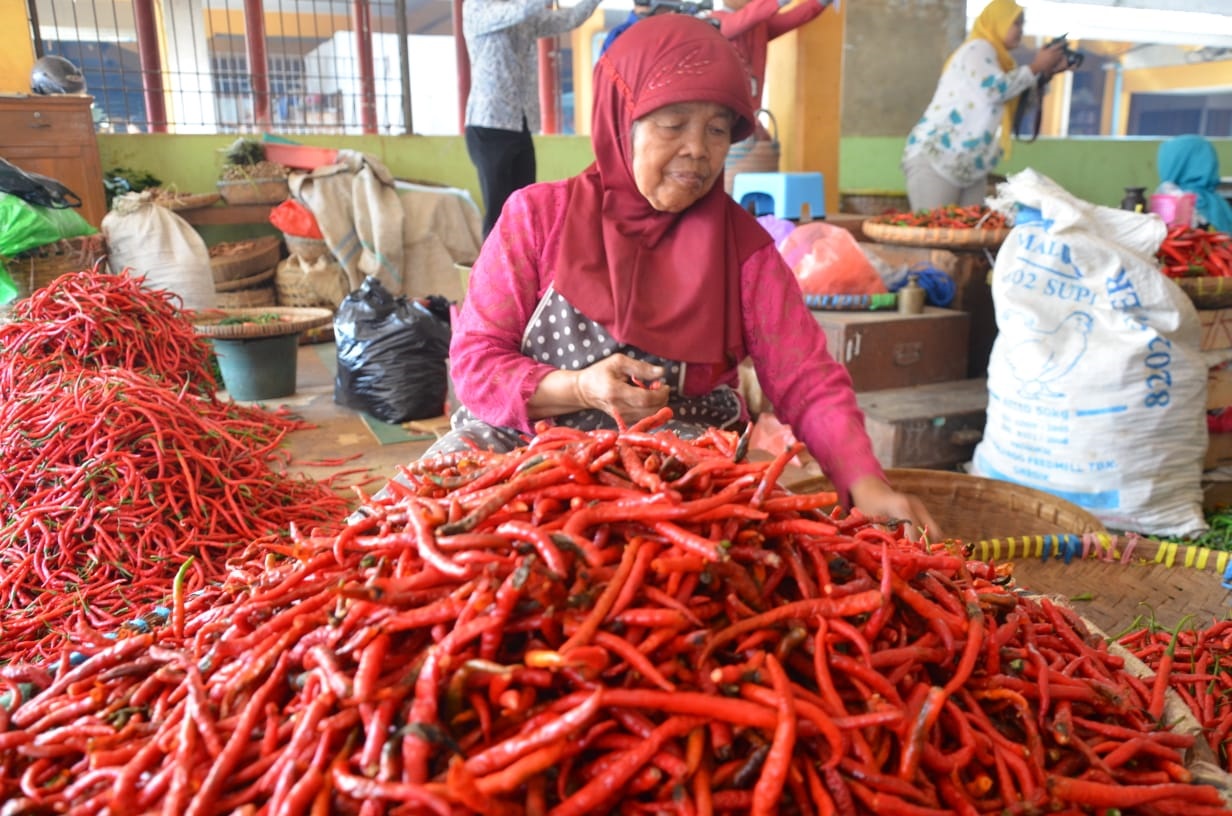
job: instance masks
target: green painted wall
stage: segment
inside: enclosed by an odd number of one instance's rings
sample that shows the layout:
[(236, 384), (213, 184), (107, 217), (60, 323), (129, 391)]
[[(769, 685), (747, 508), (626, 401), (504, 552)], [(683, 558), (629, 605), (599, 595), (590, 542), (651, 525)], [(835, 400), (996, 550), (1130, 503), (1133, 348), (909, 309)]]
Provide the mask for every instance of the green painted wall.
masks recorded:
[[(1052, 179), (1079, 198), (1107, 206), (1118, 206), (1127, 186), (1142, 186), (1149, 190), (1159, 185), (1155, 159), (1160, 141), (1156, 139), (1041, 139), (1031, 144), (1015, 144), (1011, 157), (997, 169), (1005, 175), (1030, 167)], [(840, 147), (840, 189), (845, 192), (864, 191), (902, 191), (906, 188), (899, 164), (904, 141), (900, 138), (879, 137), (843, 138)], [(1232, 176), (1232, 140), (1215, 140), (1224, 174)]]
[[(1092, 139), (1042, 139), (1030, 144), (1016, 144), (1011, 158), (999, 168), (1006, 175), (1030, 166), (1059, 183), (1076, 196), (1095, 203), (1116, 207), (1126, 186), (1156, 187), (1158, 180), (1154, 164), (1159, 139)], [(202, 192), (213, 190), (221, 165), (220, 151), (236, 138), (229, 135), (98, 135), (104, 170), (120, 166), (146, 171), (183, 191)], [(355, 149), (376, 156), (399, 178), (439, 183), (468, 189), (476, 202), (481, 203), (476, 176), (461, 136), (324, 136), (295, 137), (301, 143)], [(901, 192), (905, 188), (899, 164), (903, 139), (887, 137), (845, 137), (840, 144), (840, 190), (844, 192)], [(540, 180), (564, 179), (585, 167), (593, 158), (588, 136), (540, 136), (535, 139)], [(1232, 140), (1216, 140), (1221, 166), (1232, 176)]]
[[(213, 190), (222, 165), (221, 151), (236, 139), (233, 135), (100, 134), (98, 140), (104, 172), (119, 167), (143, 170), (181, 191), (206, 192)], [(381, 160), (395, 176), (402, 179), (446, 184), (469, 190), (476, 203), (482, 205), (476, 174), (467, 154), (464, 139), (459, 136), (297, 136), (293, 140), (305, 144), (358, 150)], [(568, 177), (583, 169), (593, 158), (588, 136), (539, 136), (535, 138), (539, 180), (553, 180)]]

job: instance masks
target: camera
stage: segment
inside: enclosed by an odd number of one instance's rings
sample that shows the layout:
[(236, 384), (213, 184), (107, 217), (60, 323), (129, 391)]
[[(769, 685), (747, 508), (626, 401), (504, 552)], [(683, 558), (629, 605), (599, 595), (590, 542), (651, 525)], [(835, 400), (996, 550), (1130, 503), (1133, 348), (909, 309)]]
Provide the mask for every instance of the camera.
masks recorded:
[(1084, 58), (1083, 53), (1069, 47), (1067, 43), (1067, 34), (1063, 34), (1046, 43), (1045, 48), (1048, 48), (1058, 44), (1062, 44), (1062, 50), (1066, 60), (1067, 65), (1070, 70), (1076, 70), (1082, 65)]

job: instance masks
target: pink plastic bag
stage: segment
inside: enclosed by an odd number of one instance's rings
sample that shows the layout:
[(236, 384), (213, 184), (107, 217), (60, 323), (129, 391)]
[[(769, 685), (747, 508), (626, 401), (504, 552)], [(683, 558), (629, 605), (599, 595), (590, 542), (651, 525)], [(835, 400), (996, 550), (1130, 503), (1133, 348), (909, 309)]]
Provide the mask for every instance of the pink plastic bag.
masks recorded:
[(888, 291), (882, 278), (848, 230), (818, 221), (797, 226), (780, 246), (780, 252), (795, 274), (803, 292), (808, 295), (853, 294), (874, 294)]

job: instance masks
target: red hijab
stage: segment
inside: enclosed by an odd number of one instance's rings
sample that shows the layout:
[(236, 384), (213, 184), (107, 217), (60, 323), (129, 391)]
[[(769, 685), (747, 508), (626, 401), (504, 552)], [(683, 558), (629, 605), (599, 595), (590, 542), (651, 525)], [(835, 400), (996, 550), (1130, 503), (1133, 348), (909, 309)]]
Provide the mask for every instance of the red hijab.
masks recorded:
[(617, 340), (669, 359), (698, 363), (734, 365), (744, 353), (741, 313), (740, 268), (749, 255), (772, 241), (768, 233), (726, 194), (721, 173), (711, 192), (680, 213), (657, 212), (637, 189), (632, 168), (632, 129), (634, 121), (663, 106), (685, 102), (710, 102), (724, 105), (734, 112), (733, 141), (745, 139), (752, 131), (753, 109), (746, 69), (732, 46), (711, 23), (681, 14), (664, 14), (639, 21), (621, 35), (595, 65), (592, 139), (596, 161), (568, 183), (569, 202), (555, 272), (554, 288), (589, 318), (599, 323)]

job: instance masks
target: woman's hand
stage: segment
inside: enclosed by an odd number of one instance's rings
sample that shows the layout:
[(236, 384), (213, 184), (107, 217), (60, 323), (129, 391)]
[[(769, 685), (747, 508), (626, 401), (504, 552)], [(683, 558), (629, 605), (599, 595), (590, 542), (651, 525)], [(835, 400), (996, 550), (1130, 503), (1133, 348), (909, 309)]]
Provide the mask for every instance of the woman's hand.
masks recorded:
[(663, 368), (616, 353), (578, 372), (577, 389), (581, 400), (586, 407), (599, 409), (628, 423), (632, 423), (656, 412), (667, 404), (670, 389), (658, 383), (665, 373)]
[(931, 542), (944, 539), (944, 534), (920, 499), (916, 496), (895, 491), (887, 482), (876, 476), (866, 476), (856, 481), (850, 488), (852, 504), (866, 515), (908, 521), (904, 531), (907, 538), (914, 541), (926, 535)]
[(561, 370), (550, 373), (543, 379), (528, 405), (528, 414), (533, 420), (585, 409), (598, 409), (629, 424), (655, 413), (667, 404), (671, 389), (656, 382), (666, 374), (661, 367), (620, 354), (614, 354), (578, 371)]
[(1067, 66), (1067, 61), (1065, 53), (1065, 41), (1062, 40), (1043, 47), (1036, 54), (1030, 65), (1030, 70), (1037, 76), (1049, 77), (1064, 70)]

